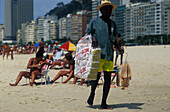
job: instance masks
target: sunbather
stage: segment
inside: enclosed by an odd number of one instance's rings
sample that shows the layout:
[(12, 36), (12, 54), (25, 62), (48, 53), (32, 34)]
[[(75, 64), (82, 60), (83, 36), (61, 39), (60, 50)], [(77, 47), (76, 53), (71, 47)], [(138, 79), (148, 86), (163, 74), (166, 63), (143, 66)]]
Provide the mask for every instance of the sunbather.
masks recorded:
[(60, 65), (63, 63), (65, 63), (62, 65), (66, 64), (69, 64), (69, 71), (65, 71), (63, 70), (59, 71), (59, 73), (55, 76), (53, 80), (51, 80), (51, 83), (53, 83), (59, 78), (62, 76), (65, 76), (63, 75), (67, 76), (67, 74), (71, 74), (70, 75), (69, 77), (73, 76), (74, 68), (74, 61), (71, 54), (69, 53), (67, 53), (63, 59), (65, 61), (61, 63), (60, 61), (56, 62), (59, 66)]
[(14, 84), (8, 83), (12, 86), (17, 86), (17, 85), (22, 78), (23, 76), (27, 78), (31, 78), (32, 80), (30, 83), (31, 87), (33, 84), (36, 76), (41, 75), (40, 72), (40, 67), (43, 62), (42, 61), (43, 54), (38, 52), (36, 55), (36, 58), (31, 58), (28, 63), (27, 66), (28, 69), (30, 69), (30, 72), (26, 71), (21, 71), (18, 76), (15, 83)]
[[(72, 57), (72, 54), (68, 53), (68, 55), (67, 53), (64, 59), (64, 63), (67, 64), (69, 64), (69, 71), (66, 71), (62, 70), (55, 76), (53, 80), (51, 80), (51, 83), (53, 83), (59, 78), (63, 76), (67, 76), (67, 79), (61, 83), (67, 83), (70, 79), (74, 77), (74, 82), (73, 82), (75, 85), (78, 78), (77, 79), (74, 75), (74, 63), (75, 65), (74, 60)], [(83, 85), (84, 79), (81, 79), (81, 81), (80, 85)]]

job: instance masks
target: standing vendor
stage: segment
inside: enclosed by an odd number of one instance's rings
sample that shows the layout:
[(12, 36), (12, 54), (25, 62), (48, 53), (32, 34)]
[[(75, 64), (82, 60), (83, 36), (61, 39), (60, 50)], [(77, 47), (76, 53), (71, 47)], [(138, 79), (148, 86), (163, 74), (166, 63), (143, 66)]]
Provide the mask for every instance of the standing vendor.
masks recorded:
[(103, 95), (102, 99), (101, 106), (103, 109), (112, 109), (112, 108), (108, 106), (106, 102), (108, 94), (110, 89), (111, 77), (111, 73), (114, 69), (113, 59), (114, 55), (114, 51), (113, 47), (116, 39), (117, 33), (116, 25), (115, 22), (110, 19), (111, 13), (112, 15), (112, 10), (114, 10), (117, 6), (113, 4), (111, 4), (110, 0), (102, 0), (101, 3), (101, 5), (96, 8), (101, 11), (102, 16), (92, 19), (87, 28), (86, 31), (87, 34), (92, 34), (92, 46), (95, 48), (99, 46), (100, 47), (102, 51), (101, 54), (101, 58), (98, 71), (97, 78), (96, 80), (92, 81), (91, 82), (91, 92), (87, 102), (89, 105), (93, 105), (93, 102), (95, 94), (96, 87), (97, 87), (100, 76), (100, 73), (103, 69), (104, 73), (104, 80)]

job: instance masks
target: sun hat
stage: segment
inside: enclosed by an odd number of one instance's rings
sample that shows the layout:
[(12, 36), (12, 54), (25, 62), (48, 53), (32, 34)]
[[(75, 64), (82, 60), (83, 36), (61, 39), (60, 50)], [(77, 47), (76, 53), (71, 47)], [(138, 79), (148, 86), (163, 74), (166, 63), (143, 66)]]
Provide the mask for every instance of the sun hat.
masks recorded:
[(48, 54), (49, 53), (44, 53), (43, 55), (45, 58)]
[(97, 10), (101, 10), (99, 9), (104, 6), (109, 5), (113, 7), (112, 10), (116, 9), (117, 7), (117, 5), (113, 4), (112, 4), (110, 0), (102, 0), (101, 3), (101, 5), (99, 6), (97, 6)]

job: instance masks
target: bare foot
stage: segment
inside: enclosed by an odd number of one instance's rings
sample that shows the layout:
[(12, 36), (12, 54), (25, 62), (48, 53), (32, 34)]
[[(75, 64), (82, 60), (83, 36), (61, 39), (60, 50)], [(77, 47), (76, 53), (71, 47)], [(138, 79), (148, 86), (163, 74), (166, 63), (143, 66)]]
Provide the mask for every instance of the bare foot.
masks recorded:
[(9, 83), (10, 86), (16, 86), (18, 85), (14, 84)]
[(63, 84), (68, 83), (64, 81), (63, 83), (62, 81)]
[(31, 82), (29, 82), (30, 86), (33, 86), (33, 83)]
[(81, 86), (84, 84), (80, 83), (80, 87)]

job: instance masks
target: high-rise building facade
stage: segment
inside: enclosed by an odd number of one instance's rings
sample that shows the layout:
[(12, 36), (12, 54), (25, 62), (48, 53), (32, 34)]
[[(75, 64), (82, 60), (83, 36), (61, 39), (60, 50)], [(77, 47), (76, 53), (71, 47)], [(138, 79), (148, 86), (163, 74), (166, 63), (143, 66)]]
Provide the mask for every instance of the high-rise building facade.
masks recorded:
[(66, 18), (63, 18), (59, 19), (59, 39), (62, 39), (67, 37), (67, 24), (66, 26), (67, 22), (67, 19)]
[(39, 40), (42, 40), (40, 39), (44, 37), (44, 24), (45, 18), (44, 17), (40, 17), (39, 19), (38, 17), (38, 30)]
[(164, 22), (165, 26), (165, 34), (170, 35), (170, 0), (167, 0), (165, 4), (165, 24)]
[(160, 35), (165, 34), (166, 30), (165, 28), (166, 26), (166, 20), (167, 14), (164, 12), (166, 12), (165, 7), (165, 2), (157, 2), (153, 3), (137, 3), (132, 5), (133, 16), (132, 20), (133, 28), (133, 36), (135, 37), (147, 35)]
[(87, 27), (87, 23), (88, 25), (91, 19), (91, 15), (92, 17), (91, 13), (90, 13), (87, 11), (80, 11), (82, 12), (77, 12), (77, 14), (73, 15), (72, 14), (71, 23), (71, 41), (72, 39), (75, 43), (77, 41), (85, 35), (85, 31)]
[(4, 25), (0, 24), (0, 41), (2, 41), (4, 37)]
[(100, 15), (100, 11), (97, 10), (97, 6), (100, 5), (100, 0), (92, 0), (92, 18), (98, 17)]
[(128, 40), (133, 39), (133, 35), (132, 26), (132, 17), (133, 13), (132, 15), (132, 9), (128, 6), (126, 6), (125, 19), (125, 39)]
[(115, 10), (115, 20), (117, 27), (118, 32), (121, 34), (121, 37), (125, 37), (125, 29), (126, 15), (126, 5), (121, 5), (123, 6), (118, 6)]
[(111, 0), (111, 3), (117, 5), (118, 6), (125, 5), (129, 4), (130, 0)]
[(21, 24), (27, 22), (31, 22), (29, 21), (33, 20), (33, 0), (4, 0), (5, 16), (5, 35), (4, 42), (13, 43), (17, 42), (16, 41), (17, 30), (21, 28)]
[(59, 35), (58, 28), (58, 23), (55, 21), (50, 21), (49, 28), (49, 40), (56, 39), (57, 39)]
[(34, 37), (35, 29), (34, 31), (35, 25), (35, 21), (33, 21), (31, 22), (26, 25), (25, 36), (25, 43), (32, 42), (34, 42)]
[(117, 25), (118, 31), (120, 34), (124, 36), (126, 40), (133, 39), (137, 37), (141, 37), (141, 38), (146, 35), (164, 35), (169, 34), (170, 30), (169, 25), (170, 27), (170, 2), (169, 2), (170, 0), (159, 0), (161, 1), (151, 2), (153, 3), (145, 2), (146, 3), (141, 2), (137, 3), (118, 6), (114, 13), (115, 15), (114, 17)]
[(67, 25), (66, 23), (67, 27), (67, 38), (70, 39), (71, 37), (71, 20), (72, 16), (73, 15), (69, 14), (67, 16)]

